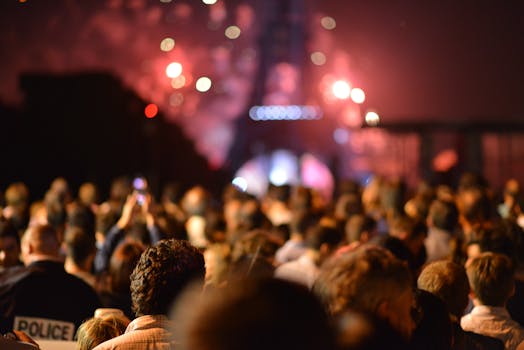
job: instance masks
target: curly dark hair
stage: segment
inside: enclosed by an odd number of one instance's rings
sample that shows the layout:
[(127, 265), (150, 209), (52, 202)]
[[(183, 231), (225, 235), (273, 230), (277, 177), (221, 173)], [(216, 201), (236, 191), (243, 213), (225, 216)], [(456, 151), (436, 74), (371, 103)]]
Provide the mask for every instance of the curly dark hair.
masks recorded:
[(170, 305), (187, 285), (194, 280), (204, 282), (205, 270), (205, 265), (202, 253), (187, 241), (183, 240), (170, 239), (161, 241), (149, 248), (141, 255), (140, 259), (130, 277), (131, 281), (131, 292), (133, 308), (136, 316), (163, 314), (167, 314)]

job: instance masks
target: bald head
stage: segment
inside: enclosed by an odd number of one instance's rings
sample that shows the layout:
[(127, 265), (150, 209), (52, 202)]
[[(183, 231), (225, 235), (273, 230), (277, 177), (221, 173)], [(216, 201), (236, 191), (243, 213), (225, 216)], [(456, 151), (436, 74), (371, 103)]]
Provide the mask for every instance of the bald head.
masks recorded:
[(59, 257), (60, 243), (59, 243), (57, 234), (54, 228), (49, 225), (35, 225), (28, 228), (23, 235), (21, 244), (22, 246), (22, 257), (25, 264), (30, 263), (35, 257), (42, 256), (46, 256), (55, 258)]

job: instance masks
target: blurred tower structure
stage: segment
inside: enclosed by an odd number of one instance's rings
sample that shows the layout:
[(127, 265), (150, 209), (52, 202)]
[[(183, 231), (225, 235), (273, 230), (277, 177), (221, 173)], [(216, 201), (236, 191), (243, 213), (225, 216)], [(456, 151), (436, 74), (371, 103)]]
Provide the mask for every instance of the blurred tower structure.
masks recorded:
[[(230, 151), (228, 167), (234, 171), (250, 158), (279, 149), (287, 149), (297, 154), (311, 149), (311, 142), (315, 139), (321, 148), (328, 152), (328, 149), (320, 144), (327, 140), (332, 143), (329, 136), (326, 136), (325, 120), (320, 121), (321, 111), (315, 105), (307, 107), (308, 115), (304, 112), (308, 102), (312, 84), (308, 72), (311, 68), (307, 53), (308, 33), (308, 25), (311, 15), (311, 1), (285, 0), (269, 0), (261, 2), (253, 2), (261, 28), (258, 44), (259, 61), (258, 74), (249, 106), (251, 113), (247, 110), (245, 115), (238, 119), (236, 126), (237, 131), (235, 141)], [(265, 114), (258, 120), (253, 120), (253, 106), (263, 106), (258, 112)], [(285, 109), (271, 112), (271, 106), (285, 106), (291, 108)]]

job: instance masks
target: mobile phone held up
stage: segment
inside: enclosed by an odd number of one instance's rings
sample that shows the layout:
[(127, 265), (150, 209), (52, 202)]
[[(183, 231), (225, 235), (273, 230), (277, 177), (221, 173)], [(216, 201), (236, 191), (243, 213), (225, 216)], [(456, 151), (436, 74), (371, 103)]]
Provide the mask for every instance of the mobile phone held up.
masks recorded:
[(148, 188), (147, 180), (143, 177), (135, 177), (133, 181), (133, 187), (134, 189), (137, 194), (137, 203), (141, 206), (145, 203), (146, 195)]

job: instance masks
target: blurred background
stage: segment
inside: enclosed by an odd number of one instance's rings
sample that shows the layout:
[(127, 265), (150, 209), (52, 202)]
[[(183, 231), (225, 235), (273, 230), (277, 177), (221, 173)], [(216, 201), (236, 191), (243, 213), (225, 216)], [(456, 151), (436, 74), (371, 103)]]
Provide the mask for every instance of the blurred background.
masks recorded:
[(270, 182), (276, 185), (300, 183), (319, 188), (329, 195), (337, 180), (350, 178), (365, 183), (372, 174), (402, 178), (413, 188), (421, 179), (454, 185), (463, 171), (481, 172), (496, 189), (512, 176), (524, 182), (524, 40), (524, 7), (522, 1), (466, 1), (246, 0), (93, 0), (11, 0), (0, 2), (0, 144), (2, 151), (0, 189), (17, 180), (27, 183), (36, 197), (43, 193), (52, 179), (63, 175), (74, 187), (85, 181), (95, 181), (105, 190), (115, 176), (144, 174), (155, 189), (172, 180), (186, 187), (198, 183), (216, 191), (231, 181), (259, 196)]

